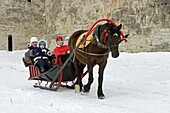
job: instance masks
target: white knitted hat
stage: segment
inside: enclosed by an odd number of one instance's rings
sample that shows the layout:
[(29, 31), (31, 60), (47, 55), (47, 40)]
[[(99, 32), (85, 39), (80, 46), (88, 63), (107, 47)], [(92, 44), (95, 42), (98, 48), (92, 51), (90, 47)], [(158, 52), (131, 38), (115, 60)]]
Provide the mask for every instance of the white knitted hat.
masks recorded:
[(31, 37), (30, 42), (30, 43), (34, 42), (38, 42), (38, 41), (37, 37)]

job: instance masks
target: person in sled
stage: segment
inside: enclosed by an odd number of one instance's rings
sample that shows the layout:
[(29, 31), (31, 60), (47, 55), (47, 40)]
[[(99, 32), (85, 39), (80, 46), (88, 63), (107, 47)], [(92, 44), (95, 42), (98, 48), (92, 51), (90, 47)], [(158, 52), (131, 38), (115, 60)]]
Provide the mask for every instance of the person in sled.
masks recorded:
[(34, 55), (36, 51), (40, 50), (38, 46), (37, 48), (38, 38), (36, 37), (31, 37), (30, 40), (30, 44), (28, 46), (28, 51), (26, 52), (24, 57), (23, 58), (24, 65), (27, 67), (28, 66), (33, 64)]
[(57, 36), (56, 39), (56, 48), (55, 46), (54, 50), (55, 59), (54, 64), (58, 65), (57, 64), (59, 63), (58, 59), (58, 55), (65, 54), (69, 53), (69, 49), (68, 45), (64, 45), (64, 40), (62, 36)]
[(35, 64), (38, 68), (39, 67), (41, 73), (42, 73), (48, 70), (52, 67), (50, 60), (52, 59), (52, 52), (48, 49), (46, 47), (46, 42), (44, 41), (40, 41), (39, 44), (39, 49), (36, 50), (38, 50), (35, 54), (35, 56), (33, 60), (34, 60), (34, 66)]
[[(54, 49), (55, 60), (54, 64), (58, 65), (59, 63), (58, 55), (61, 55), (70, 53), (70, 51), (69, 47), (65, 42), (65, 46), (64, 44), (64, 40), (62, 36), (57, 36), (56, 39), (56, 47)], [(71, 81), (64, 81), (66, 82), (62, 82), (61, 84), (66, 87), (73, 89), (74, 87), (74, 83)], [(67, 38), (69, 38), (68, 36)]]

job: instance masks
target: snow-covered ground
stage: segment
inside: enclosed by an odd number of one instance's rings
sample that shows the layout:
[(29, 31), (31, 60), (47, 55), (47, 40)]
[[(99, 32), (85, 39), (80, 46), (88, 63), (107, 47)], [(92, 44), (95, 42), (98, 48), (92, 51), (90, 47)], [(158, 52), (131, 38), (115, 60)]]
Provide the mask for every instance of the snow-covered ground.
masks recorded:
[[(95, 77), (94, 82), (92, 85), (91, 92), (87, 95), (82, 95), (79, 93), (75, 93), (75, 91), (70, 89), (61, 88), (56, 92), (38, 89), (32, 87), (35, 81), (29, 81), (27, 80), (29, 76), (28, 68), (25, 68), (21, 60), (22, 57), (25, 51), (13, 51), (15, 52), (0, 51), (0, 57), (1, 61), (0, 66), (0, 113), (170, 113), (170, 52), (144, 53), (120, 53), (120, 56), (116, 59), (109, 57), (109, 61), (105, 71), (104, 82), (103, 88), (107, 99), (101, 100), (97, 99), (96, 93), (97, 87), (97, 66), (95, 67), (94, 72)], [(84, 83), (88, 80), (86, 76), (83, 81)]]

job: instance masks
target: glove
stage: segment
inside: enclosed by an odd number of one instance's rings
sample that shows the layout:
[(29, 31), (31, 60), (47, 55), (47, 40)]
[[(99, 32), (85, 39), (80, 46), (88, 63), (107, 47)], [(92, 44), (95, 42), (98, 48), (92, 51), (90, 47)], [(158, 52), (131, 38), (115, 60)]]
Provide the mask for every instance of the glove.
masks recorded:
[(48, 51), (47, 54), (48, 56), (52, 56), (54, 54), (50, 51)]
[(42, 49), (42, 52), (46, 53), (48, 51), (46, 49)]
[(69, 54), (70, 52), (70, 50), (67, 50), (69, 51), (65, 52)]
[(32, 49), (32, 45), (30, 44), (28, 44), (27, 47), (28, 49)]

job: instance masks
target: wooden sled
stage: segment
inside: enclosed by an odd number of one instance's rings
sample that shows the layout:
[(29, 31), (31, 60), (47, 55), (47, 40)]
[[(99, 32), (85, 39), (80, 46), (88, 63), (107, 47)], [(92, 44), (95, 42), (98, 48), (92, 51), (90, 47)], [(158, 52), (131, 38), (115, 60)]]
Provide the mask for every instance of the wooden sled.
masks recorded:
[[(60, 55), (58, 56), (59, 60), (57, 61), (59, 61), (59, 65), (54, 65), (52, 68), (47, 71), (43, 73), (40, 73), (40, 72), (39, 68), (33, 65), (30, 65), (29, 68), (30, 78), (29, 76), (28, 80), (38, 80), (38, 83), (37, 83), (33, 86), (36, 87), (43, 89), (46, 89), (48, 87), (48, 83), (50, 82), (52, 82), (57, 73), (60, 69), (65, 61), (66, 61), (69, 56), (69, 54), (64, 54), (66, 55)], [(61, 86), (61, 82), (65, 82), (65, 83), (69, 82), (73, 82), (74, 81), (76, 77), (75, 70), (73, 63), (70, 61), (69, 61), (66, 66), (63, 70), (59, 75), (53, 86), (54, 87), (50, 89), (52, 90), (56, 90)], [(42, 81), (46, 81), (47, 83), (45, 86), (43, 86), (41, 85)], [(75, 88), (72, 86), (67, 86), (67, 85), (66, 83), (66, 87), (71, 88)]]

